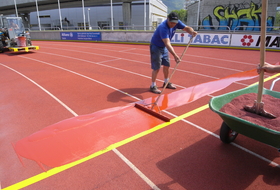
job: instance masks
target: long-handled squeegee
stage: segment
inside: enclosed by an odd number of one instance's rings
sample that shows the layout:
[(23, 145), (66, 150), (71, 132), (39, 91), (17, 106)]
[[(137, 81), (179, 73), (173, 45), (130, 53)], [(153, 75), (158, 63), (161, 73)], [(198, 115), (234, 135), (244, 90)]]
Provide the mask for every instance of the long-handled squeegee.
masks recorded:
[[(162, 120), (166, 122), (169, 122), (170, 120), (171, 119), (167, 117), (161, 114), (160, 115), (160, 111), (158, 108), (159, 112), (154, 111), (154, 107), (158, 105), (157, 104), (161, 96), (166, 88), (168, 84), (168, 82), (166, 82), (164, 87), (160, 94), (157, 98), (155, 102), (147, 105), (137, 104), (136, 102), (135, 107), (145, 112)], [(180, 60), (183, 60), (182, 59), (187, 50), (193, 39), (193, 37), (191, 37), (180, 58)], [(170, 81), (178, 66), (180, 62), (182, 61), (179, 62), (177, 63), (172, 72), (169, 78), (169, 82)], [(148, 105), (152, 105), (151, 107)]]
[[(265, 117), (273, 119), (277, 117), (276, 116), (264, 110), (264, 104), (262, 101), (263, 90), (264, 76), (264, 71), (262, 70), (259, 76), (259, 83), (258, 90), (257, 99), (252, 107), (248, 106), (244, 106), (244, 109), (249, 112), (257, 114), (262, 116)], [(261, 28), (261, 37), (260, 56), (260, 65), (261, 67), (264, 65), (265, 59), (265, 50), (266, 26), (266, 22), (267, 10), (268, 0), (262, 0), (262, 9)]]

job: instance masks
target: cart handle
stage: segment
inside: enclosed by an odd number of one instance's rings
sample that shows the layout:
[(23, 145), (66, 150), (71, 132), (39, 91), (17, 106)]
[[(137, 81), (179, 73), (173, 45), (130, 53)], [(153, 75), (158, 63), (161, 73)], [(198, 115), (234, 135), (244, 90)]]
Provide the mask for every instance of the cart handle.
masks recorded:
[(270, 87), (270, 90), (273, 90), (275, 83), (280, 80), (280, 78), (278, 78), (274, 80), (273, 81)]

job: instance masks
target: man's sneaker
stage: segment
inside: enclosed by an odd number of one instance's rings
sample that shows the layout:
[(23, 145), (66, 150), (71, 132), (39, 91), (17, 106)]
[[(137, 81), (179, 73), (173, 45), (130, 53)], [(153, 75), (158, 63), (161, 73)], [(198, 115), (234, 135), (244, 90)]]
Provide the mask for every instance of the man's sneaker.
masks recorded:
[[(175, 86), (171, 83), (169, 81), (166, 87), (167, 88), (172, 89), (176, 89), (176, 86)], [(164, 82), (163, 87), (164, 89), (165, 84)]]
[(152, 86), (154, 87), (150, 87), (150, 91), (157, 94), (160, 94), (161, 92), (162, 91), (158, 90), (157, 86)]

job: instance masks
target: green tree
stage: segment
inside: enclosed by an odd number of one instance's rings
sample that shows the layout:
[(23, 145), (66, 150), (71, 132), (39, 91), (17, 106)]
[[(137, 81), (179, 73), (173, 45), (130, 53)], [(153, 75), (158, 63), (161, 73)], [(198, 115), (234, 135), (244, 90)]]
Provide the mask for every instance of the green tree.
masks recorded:
[(185, 2), (187, 1), (183, 0), (162, 0), (162, 1), (168, 8), (168, 13), (172, 12), (170, 11), (173, 10), (178, 10), (184, 8), (185, 8)]
[(187, 22), (187, 10), (183, 9), (179, 10), (174, 10), (171, 12), (176, 12), (177, 13), (180, 20), (185, 23)]

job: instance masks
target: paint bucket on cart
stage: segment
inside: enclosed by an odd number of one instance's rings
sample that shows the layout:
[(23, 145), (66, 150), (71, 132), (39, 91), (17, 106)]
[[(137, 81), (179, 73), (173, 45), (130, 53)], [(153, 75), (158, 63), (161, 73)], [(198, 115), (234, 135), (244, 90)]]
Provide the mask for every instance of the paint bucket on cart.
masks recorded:
[(26, 37), (24, 36), (19, 36), (18, 38), (17, 45), (20, 47), (25, 47), (26, 45)]

